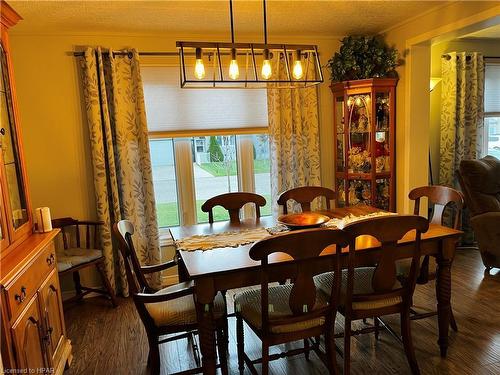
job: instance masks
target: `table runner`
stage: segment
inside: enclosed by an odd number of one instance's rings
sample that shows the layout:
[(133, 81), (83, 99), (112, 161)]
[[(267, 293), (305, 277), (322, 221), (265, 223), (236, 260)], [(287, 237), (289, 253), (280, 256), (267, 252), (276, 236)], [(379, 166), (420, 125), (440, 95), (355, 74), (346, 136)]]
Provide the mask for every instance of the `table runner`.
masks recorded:
[[(204, 251), (218, 248), (237, 247), (256, 242), (272, 235), (290, 230), (282, 224), (278, 224), (269, 228), (246, 229), (239, 231), (232, 231), (213, 234), (201, 235), (195, 235), (175, 241), (178, 250), (187, 251), (193, 251), (200, 250)], [(350, 214), (343, 218), (333, 218), (323, 225), (322, 227), (343, 229), (347, 224), (368, 218), (391, 215), (397, 215), (396, 213), (388, 212), (375, 212), (365, 215), (357, 216)]]

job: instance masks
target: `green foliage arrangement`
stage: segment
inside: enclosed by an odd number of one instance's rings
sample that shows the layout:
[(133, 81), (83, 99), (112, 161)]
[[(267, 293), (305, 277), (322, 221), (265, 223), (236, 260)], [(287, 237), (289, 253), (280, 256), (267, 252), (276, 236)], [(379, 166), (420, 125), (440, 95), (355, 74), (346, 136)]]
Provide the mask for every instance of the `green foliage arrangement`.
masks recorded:
[(333, 57), (328, 62), (328, 66), (331, 72), (331, 81), (334, 82), (381, 77), (397, 77), (396, 67), (402, 64), (405, 61), (399, 58), (398, 50), (386, 44), (382, 36), (348, 36), (342, 39), (341, 44), (340, 51), (335, 53)]
[(211, 136), (209, 142), (209, 146), (208, 150), (210, 155), (210, 161), (213, 162), (220, 162), (224, 161), (224, 156), (221, 147), (217, 141), (216, 137), (215, 136)]

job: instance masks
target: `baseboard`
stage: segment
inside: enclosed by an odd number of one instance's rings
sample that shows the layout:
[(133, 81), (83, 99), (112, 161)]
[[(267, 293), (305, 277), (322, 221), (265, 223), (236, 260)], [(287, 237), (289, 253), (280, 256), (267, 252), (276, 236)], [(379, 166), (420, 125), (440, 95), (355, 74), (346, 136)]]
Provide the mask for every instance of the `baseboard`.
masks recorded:
[[(62, 296), (63, 302), (68, 299), (75, 296), (76, 294), (75, 290), (70, 290), (66, 291), (62, 291)], [(96, 297), (98, 296), (102, 296), (101, 294), (93, 292), (91, 292), (82, 297), (84, 298), (83, 299)], [(102, 288), (102, 285), (97, 285), (99, 286), (92, 286), (92, 288), (96, 288), (97, 289)]]

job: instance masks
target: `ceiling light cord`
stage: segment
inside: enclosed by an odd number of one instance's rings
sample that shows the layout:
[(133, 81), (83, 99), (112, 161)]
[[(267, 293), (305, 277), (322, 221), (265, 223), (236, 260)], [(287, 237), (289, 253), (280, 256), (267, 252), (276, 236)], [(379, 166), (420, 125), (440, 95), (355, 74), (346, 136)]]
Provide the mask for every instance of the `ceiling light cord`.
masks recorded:
[(264, 34), (264, 44), (268, 45), (267, 44), (268, 42), (267, 35), (267, 22), (266, 5), (266, 0), (263, 0), (263, 16)]
[(233, 16), (233, 9), (232, 0), (229, 1), (230, 9), (230, 18), (231, 36), (231, 43), (234, 44), (234, 33)]

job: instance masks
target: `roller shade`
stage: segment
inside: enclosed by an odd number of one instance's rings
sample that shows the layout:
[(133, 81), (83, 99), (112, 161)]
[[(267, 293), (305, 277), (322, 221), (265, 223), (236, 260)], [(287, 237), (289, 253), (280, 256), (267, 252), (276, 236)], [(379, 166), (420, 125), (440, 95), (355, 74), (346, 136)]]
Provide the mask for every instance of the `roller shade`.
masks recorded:
[(145, 104), (149, 132), (194, 131), (212, 129), (231, 129), (257, 127), (268, 127), (267, 102), (267, 91), (262, 89), (181, 89), (179, 82), (179, 68), (168, 66), (141, 66), (141, 72), (144, 90)]
[(486, 63), (485, 68), (485, 82), (484, 105), (484, 109), (485, 113), (492, 112), (500, 113), (500, 63)]

